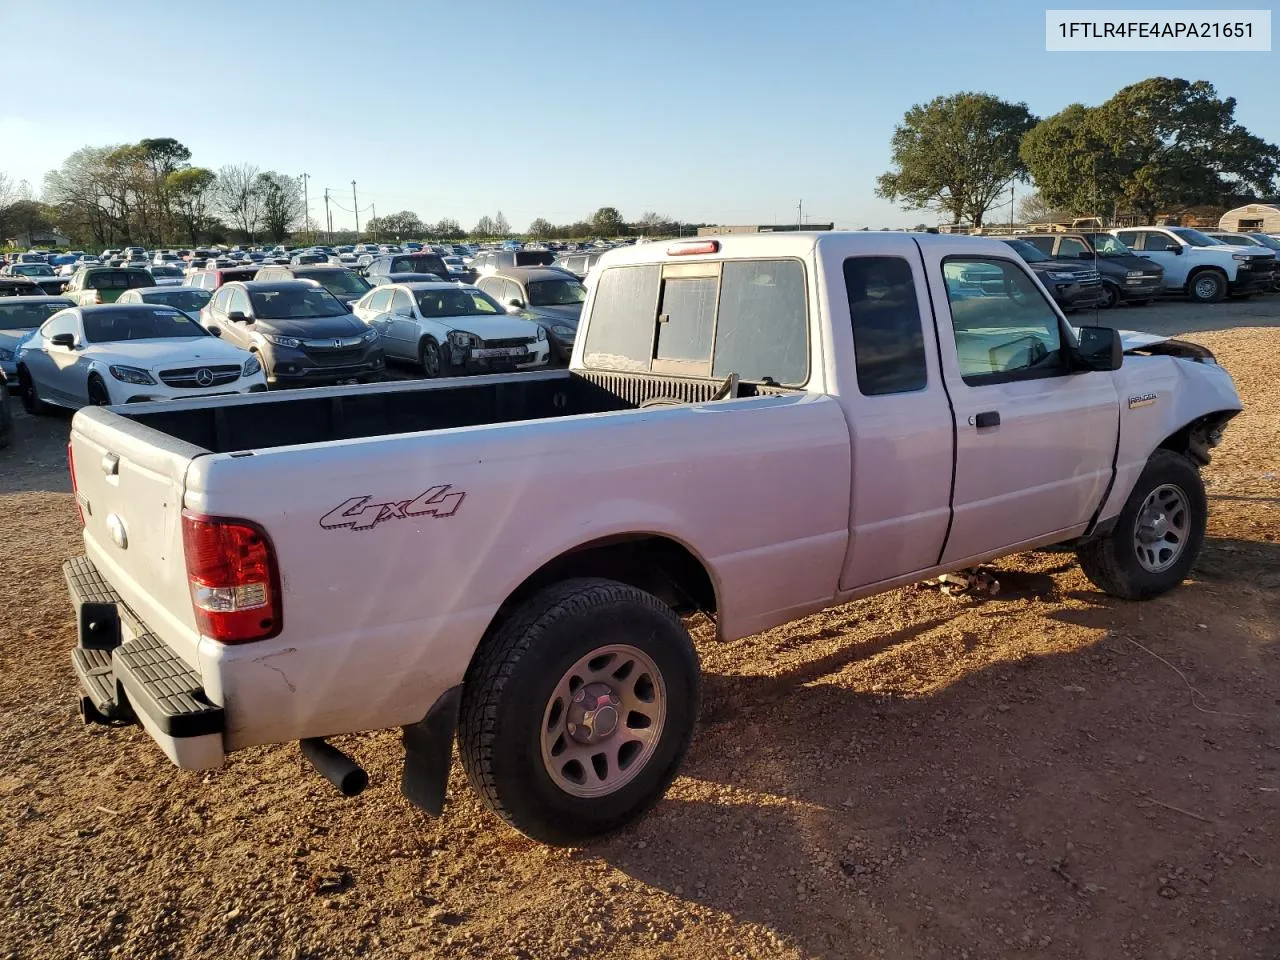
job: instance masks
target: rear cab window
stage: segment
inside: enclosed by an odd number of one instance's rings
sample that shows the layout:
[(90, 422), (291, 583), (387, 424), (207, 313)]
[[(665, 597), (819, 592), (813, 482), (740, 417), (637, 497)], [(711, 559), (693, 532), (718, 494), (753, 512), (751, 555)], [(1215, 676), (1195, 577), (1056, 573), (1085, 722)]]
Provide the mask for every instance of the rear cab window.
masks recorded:
[(597, 283), (586, 339), (585, 362), (591, 368), (723, 379), (733, 374), (746, 381), (799, 387), (807, 382), (809, 364), (807, 303), (804, 265), (797, 259), (669, 263), (611, 267), (602, 273)]

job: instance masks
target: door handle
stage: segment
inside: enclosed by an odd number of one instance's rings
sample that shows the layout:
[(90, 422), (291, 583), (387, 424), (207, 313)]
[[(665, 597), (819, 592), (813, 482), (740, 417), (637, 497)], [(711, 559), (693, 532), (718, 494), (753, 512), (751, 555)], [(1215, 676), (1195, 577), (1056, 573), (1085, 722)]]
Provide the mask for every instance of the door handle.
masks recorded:
[(1000, 415), (998, 411), (988, 411), (977, 414), (970, 418), (970, 423), (979, 429), (989, 428), (999, 426), (1001, 421)]

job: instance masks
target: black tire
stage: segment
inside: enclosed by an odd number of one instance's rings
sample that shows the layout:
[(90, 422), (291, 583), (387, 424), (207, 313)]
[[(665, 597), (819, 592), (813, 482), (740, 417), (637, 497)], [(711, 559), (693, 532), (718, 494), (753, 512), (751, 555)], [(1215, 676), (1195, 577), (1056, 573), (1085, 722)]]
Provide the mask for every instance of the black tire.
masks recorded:
[(419, 344), (419, 365), (422, 369), (424, 378), (433, 379), (444, 375), (445, 371), (444, 358), (438, 343), (433, 337), (427, 336)]
[[(628, 585), (605, 579), (572, 579), (547, 588), (530, 598), (484, 643), (469, 668), (464, 689), (459, 728), (460, 755), (471, 785), (487, 807), (517, 830), (535, 840), (554, 845), (579, 845), (617, 830), (637, 820), (661, 798), (675, 776), (688, 749), (698, 710), (701, 668), (692, 641), (676, 614), (653, 595)], [(641, 651), (655, 663), (668, 698), (662, 728), (642, 768), (613, 791), (592, 797), (575, 796), (560, 787), (549, 773), (542, 754), (544, 719), (558, 683), (582, 658), (609, 644), (626, 644)]]
[(1121, 299), (1121, 293), (1119, 289), (1116, 285), (1104, 282), (1102, 285), (1103, 298), (1099, 304), (1099, 309), (1109, 309), (1113, 308), (1119, 304)]
[(109, 406), (112, 402), (108, 391), (104, 382), (96, 375), (92, 375), (88, 381), (87, 388), (88, 402), (90, 406)]
[(1197, 271), (1191, 274), (1187, 282), (1187, 293), (1192, 301), (1198, 303), (1214, 303), (1221, 302), (1227, 296), (1228, 286), (1226, 276), (1216, 269), (1206, 268)]
[(44, 416), (52, 413), (50, 406), (41, 399), (26, 367), (19, 367), (18, 372), (18, 377), (23, 407), (28, 414), (35, 416)]
[[(1093, 584), (1109, 595), (1131, 600), (1147, 600), (1167, 592), (1183, 582), (1197, 558), (1203, 544), (1207, 515), (1207, 500), (1199, 471), (1188, 458), (1168, 450), (1158, 449), (1150, 457), (1111, 531), (1082, 544), (1076, 551), (1084, 573)], [(1140, 563), (1136, 538), (1139, 519), (1148, 497), (1159, 488), (1169, 484), (1181, 490), (1186, 498), (1189, 515), (1189, 527), (1181, 552), (1171, 566), (1159, 572), (1150, 571)]]

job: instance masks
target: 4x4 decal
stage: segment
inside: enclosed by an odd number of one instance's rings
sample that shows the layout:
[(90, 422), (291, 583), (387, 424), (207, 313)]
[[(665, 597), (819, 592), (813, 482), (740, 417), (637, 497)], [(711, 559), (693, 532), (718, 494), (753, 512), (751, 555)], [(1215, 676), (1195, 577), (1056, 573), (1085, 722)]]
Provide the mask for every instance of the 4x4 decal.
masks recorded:
[(349, 527), (354, 530), (369, 530), (384, 520), (426, 516), (441, 518), (453, 516), (458, 510), (465, 496), (465, 492), (450, 492), (451, 484), (433, 486), (417, 497), (409, 500), (378, 503), (372, 503), (370, 495), (352, 497), (320, 518), (320, 526), (325, 529), (339, 529)]

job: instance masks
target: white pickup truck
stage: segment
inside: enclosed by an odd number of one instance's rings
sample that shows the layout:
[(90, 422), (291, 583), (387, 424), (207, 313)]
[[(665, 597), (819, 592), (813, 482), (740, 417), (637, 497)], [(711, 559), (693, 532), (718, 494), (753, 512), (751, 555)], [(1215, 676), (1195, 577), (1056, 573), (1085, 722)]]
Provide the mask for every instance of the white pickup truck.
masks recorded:
[(1123, 342), (1110, 328), (1072, 328), (1019, 257), (999, 240), (895, 233), (794, 233), (649, 243), (611, 251), (600, 263), (569, 369), (88, 409), (75, 414), (69, 452), (86, 553), (65, 567), (80, 630), (73, 656), (87, 720), (141, 723), (178, 767), (203, 770), (247, 746), (297, 741), (319, 770), (348, 794), (367, 784), (363, 770), (322, 738), (370, 729), (404, 728), (404, 795), (431, 813), (441, 810), (455, 734), (470, 782), (491, 809), (523, 833), (549, 843), (577, 844), (631, 822), (656, 802), (678, 771), (698, 717), (699, 661), (681, 617), (703, 610), (726, 640), (749, 635), (836, 604), (1038, 546), (1073, 544), (1087, 575), (1102, 591), (1138, 601), (1180, 584), (1203, 544), (1207, 503), (1198, 472), (1241, 404), (1230, 377), (1201, 346), (1149, 336)]

